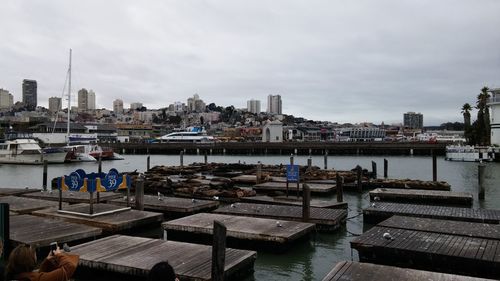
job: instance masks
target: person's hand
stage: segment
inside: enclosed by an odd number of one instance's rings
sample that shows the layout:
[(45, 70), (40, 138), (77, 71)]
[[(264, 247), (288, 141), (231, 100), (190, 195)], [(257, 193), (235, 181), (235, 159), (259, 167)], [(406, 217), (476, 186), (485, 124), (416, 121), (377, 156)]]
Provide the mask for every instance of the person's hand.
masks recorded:
[(52, 251), (54, 256), (55, 255), (65, 252), (64, 251), (60, 249), (58, 245), (57, 245), (56, 249)]

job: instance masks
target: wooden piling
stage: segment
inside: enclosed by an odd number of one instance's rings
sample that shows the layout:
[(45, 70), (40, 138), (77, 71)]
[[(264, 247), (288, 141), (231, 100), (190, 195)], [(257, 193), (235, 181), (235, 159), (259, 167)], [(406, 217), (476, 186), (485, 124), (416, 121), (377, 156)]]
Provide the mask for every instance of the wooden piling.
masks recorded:
[(208, 163), (208, 158), (207, 151), (205, 151), (204, 156), (204, 164), (207, 165)]
[(262, 175), (262, 163), (259, 161), (258, 160), (256, 175), (256, 184), (260, 184), (260, 182)]
[(328, 151), (325, 151), (324, 158), (324, 169), (327, 170), (328, 166)]
[(372, 164), (372, 178), (377, 179), (377, 163), (373, 161), (371, 162)]
[(437, 181), (437, 158), (436, 154), (434, 150), (432, 150), (432, 169), (433, 177), (433, 181)]
[(91, 216), (94, 212), (93, 203), (94, 205), (93, 200), (94, 202), (93, 197), (93, 192), (89, 192), (89, 199), (90, 197), (89, 204), (89, 213)]
[(46, 160), (44, 160), (43, 165), (43, 180), (42, 178), (43, 185), (43, 191), (47, 191), (47, 175), (48, 165), (48, 161)]
[(143, 211), (144, 209), (144, 180), (140, 179), (139, 178), (136, 182), (135, 193), (135, 205), (137, 210)]
[(211, 277), (213, 281), (224, 281), (226, 246), (226, 234), (227, 230), (224, 224), (214, 219), (213, 228), (213, 237), (212, 254), (212, 258)]
[(485, 169), (486, 165), (482, 163), (481, 162), (478, 166), (478, 197), (480, 200), (484, 200), (485, 198), (484, 177), (485, 179)]
[(0, 251), (1, 253), (0, 257), (5, 261), (7, 256), (8, 257), (10, 249), (9, 240), (10, 242), (10, 217), (9, 204), (5, 203), (0, 203), (0, 233), (1, 237), (0, 238), (0, 242), (3, 242), (3, 251)]
[(308, 169), (309, 170), (310, 170), (312, 166), (312, 159), (310, 155), (307, 161)]
[(303, 185), (303, 189), (302, 198), (303, 199), (302, 206), (302, 218), (304, 222), (308, 222), (310, 217), (310, 203), (311, 195), (309, 185), (304, 183)]
[(388, 176), (388, 160), (384, 158), (384, 178), (387, 178)]
[(102, 157), (103, 156), (99, 155), (98, 160), (98, 173), (101, 173), (102, 171)]
[(358, 192), (362, 192), (362, 170), (361, 166), (357, 165), (356, 167), (357, 177), (357, 188)]
[(63, 200), (62, 189), (60, 186), (58, 190), (59, 194), (59, 198), (58, 203), (59, 203), (58, 210), (62, 210), (62, 204)]
[(147, 171), (151, 170), (150, 169), (150, 155), (148, 155), (147, 158)]
[(340, 176), (340, 175), (337, 171), (336, 176), (336, 188), (337, 198), (337, 202), (343, 202), (343, 184), (344, 178)]
[(180, 166), (182, 169), (183, 165), (184, 159), (183, 161), (184, 155), (184, 151), (180, 151)]

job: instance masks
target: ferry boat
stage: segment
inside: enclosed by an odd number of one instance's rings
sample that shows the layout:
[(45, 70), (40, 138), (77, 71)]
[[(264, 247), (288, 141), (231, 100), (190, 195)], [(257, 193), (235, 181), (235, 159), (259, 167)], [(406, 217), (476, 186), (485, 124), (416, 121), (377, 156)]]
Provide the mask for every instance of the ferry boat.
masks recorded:
[(174, 132), (163, 136), (157, 139), (162, 143), (167, 142), (189, 142), (193, 143), (202, 142), (215, 142), (215, 137), (207, 135), (206, 131), (202, 128), (194, 127), (182, 132)]
[(0, 163), (9, 164), (43, 164), (45, 159), (49, 163), (64, 163), (66, 158), (67, 152), (59, 148), (54, 148), (42, 149), (37, 140), (34, 139), (30, 133), (17, 133), (11, 132), (6, 134), (6, 140), (0, 143)]
[(446, 153), (445, 160), (454, 161), (470, 162), (493, 161), (495, 155), (494, 151), (492, 147), (485, 147), (473, 146), (465, 145), (467, 146), (459, 145), (447, 145), (446, 148)]

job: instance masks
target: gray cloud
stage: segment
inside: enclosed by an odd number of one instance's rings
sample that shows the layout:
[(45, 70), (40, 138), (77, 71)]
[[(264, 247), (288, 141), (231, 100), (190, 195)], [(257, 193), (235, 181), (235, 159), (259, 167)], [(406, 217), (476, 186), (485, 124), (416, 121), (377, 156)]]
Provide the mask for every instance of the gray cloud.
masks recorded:
[(90, 88), (96, 90), (98, 106), (110, 108), (113, 100), (119, 97), (127, 103), (140, 101), (150, 108), (164, 107), (176, 101), (184, 101), (197, 92), (206, 102), (214, 102), (218, 105), (244, 107), (248, 99), (260, 99), (264, 108), (268, 94), (282, 94), (284, 113), (313, 119), (340, 122), (401, 122), (404, 111), (423, 112), (425, 125), (434, 125), (449, 121), (461, 121), (460, 106), (466, 102), (474, 103), (476, 95), (483, 86), (500, 86), (500, 33), (495, 31), (500, 24), (500, 2), (495, 0), (460, 1), (284, 1), (194, 1), (53, 1), (6, 0), (0, 11), (0, 32), (2, 39), (0, 46), (0, 87), (10, 90), (17, 100), (21, 100), (21, 81), (25, 78), (37, 79), (39, 86), (39, 103), (46, 106), (49, 96), (61, 96), (68, 60), (68, 48), (74, 49), (73, 89)]

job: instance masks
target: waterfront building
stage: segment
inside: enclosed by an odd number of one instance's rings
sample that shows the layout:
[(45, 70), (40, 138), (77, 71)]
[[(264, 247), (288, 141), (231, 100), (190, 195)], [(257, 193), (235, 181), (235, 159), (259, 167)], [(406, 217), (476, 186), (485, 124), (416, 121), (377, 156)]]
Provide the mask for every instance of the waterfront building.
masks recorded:
[(22, 100), (24, 104), (29, 111), (34, 111), (37, 106), (37, 82), (36, 80), (24, 79), (22, 85)]
[(49, 110), (51, 113), (55, 113), (59, 111), (61, 111), (62, 107), (62, 99), (58, 97), (50, 97), (49, 100)]
[(124, 111), (123, 102), (121, 99), (117, 99), (113, 101), (113, 111), (116, 115), (121, 114), (123, 114)]
[(268, 121), (264, 126), (262, 130), (262, 142), (283, 142), (283, 126), (281, 122), (277, 120), (273, 121)]
[(267, 113), (274, 114), (282, 114), (282, 103), (281, 96), (279, 95), (269, 95), (267, 101)]
[(13, 95), (7, 90), (0, 88), (0, 110), (9, 110), (12, 108), (13, 104)]
[(500, 146), (500, 88), (496, 88), (494, 89), (490, 89), (491, 96), (489, 100), (487, 105), (489, 106), (490, 110), (490, 117), (491, 139), (491, 145), (495, 145)]
[(143, 107), (143, 103), (139, 102), (133, 102), (135, 103), (131, 103), (130, 106), (130, 110), (137, 110), (142, 108)]
[(187, 103), (188, 111), (191, 112), (201, 112), (205, 111), (206, 106), (204, 102), (200, 99), (198, 94), (196, 94), (193, 96), (194, 97), (188, 98)]
[(256, 100), (252, 99), (248, 101), (247, 102), (247, 111), (255, 114), (259, 114), (261, 111), (261, 104), (260, 100)]
[(412, 129), (422, 129), (423, 127), (423, 114), (419, 113), (411, 112), (406, 112), (408, 113), (404, 113), (404, 120), (403, 124), (405, 128), (406, 127)]

